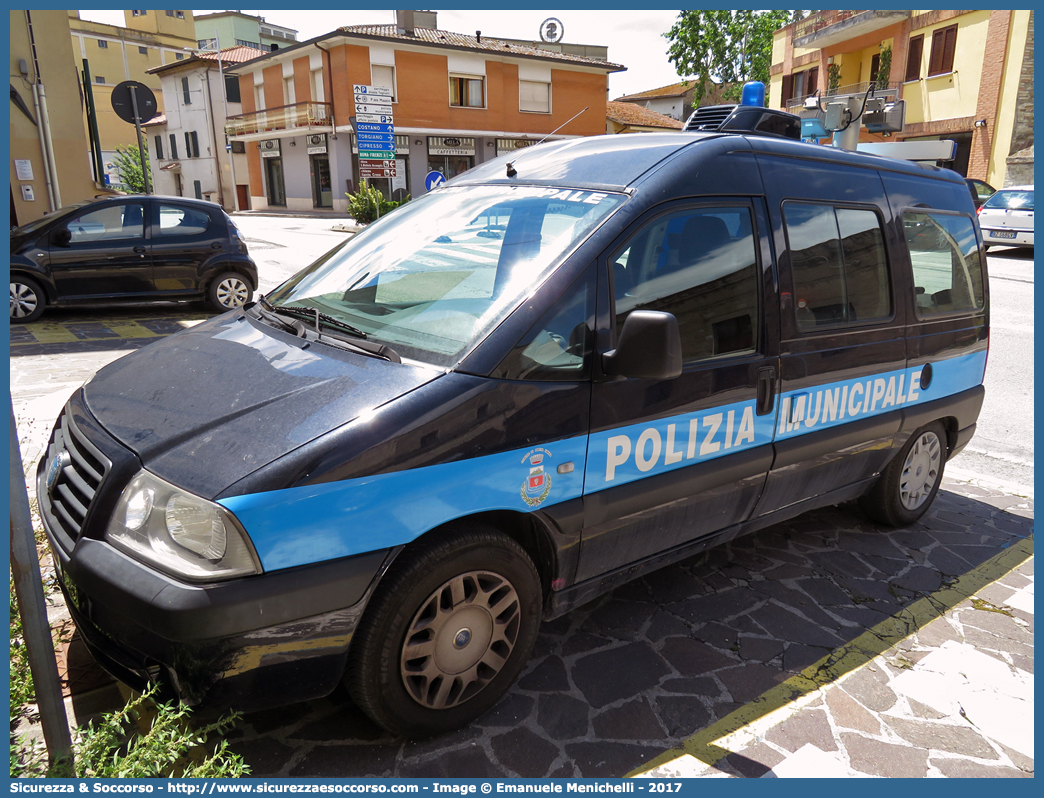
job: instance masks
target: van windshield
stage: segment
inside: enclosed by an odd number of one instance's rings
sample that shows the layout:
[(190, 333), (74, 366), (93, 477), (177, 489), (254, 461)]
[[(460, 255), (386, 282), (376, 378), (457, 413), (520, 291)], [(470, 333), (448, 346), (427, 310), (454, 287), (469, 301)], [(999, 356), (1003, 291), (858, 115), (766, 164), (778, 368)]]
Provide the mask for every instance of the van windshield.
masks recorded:
[(595, 191), (515, 186), (464, 186), (442, 188), (403, 206), (371, 226), (273, 291), (268, 298), (274, 305), (314, 308), (366, 333), (367, 338), (387, 344), (404, 356), (441, 366), (450, 366), (514, 309), (573, 248), (625, 201), (626, 195)]

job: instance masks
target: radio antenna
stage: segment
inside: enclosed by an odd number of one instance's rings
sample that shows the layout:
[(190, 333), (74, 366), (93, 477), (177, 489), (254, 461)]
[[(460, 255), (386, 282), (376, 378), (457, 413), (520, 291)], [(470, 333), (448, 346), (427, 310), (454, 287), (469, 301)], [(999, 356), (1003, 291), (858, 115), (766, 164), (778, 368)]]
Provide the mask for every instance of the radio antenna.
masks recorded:
[(545, 140), (556, 133), (576, 118), (588, 110), (589, 110), (589, 106), (583, 109), (578, 113), (572, 117), (553, 131), (544, 136), (537, 144), (543, 143)]
[[(541, 140), (536, 143), (538, 145), (542, 143), (548, 138), (553, 135), (588, 110), (590, 106), (587, 106), (557, 128), (544, 136)], [(514, 168), (513, 161), (506, 164), (507, 168), (507, 176), (512, 177), (516, 176), (517, 172)]]

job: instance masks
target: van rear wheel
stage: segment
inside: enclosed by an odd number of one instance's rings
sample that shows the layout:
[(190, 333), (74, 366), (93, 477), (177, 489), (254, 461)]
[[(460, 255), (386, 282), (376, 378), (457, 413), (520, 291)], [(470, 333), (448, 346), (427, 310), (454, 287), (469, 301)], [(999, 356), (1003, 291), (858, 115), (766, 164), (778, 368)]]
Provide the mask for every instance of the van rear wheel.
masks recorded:
[(947, 438), (945, 430), (940, 423), (934, 422), (916, 431), (900, 452), (885, 469), (871, 490), (860, 499), (860, 505), (865, 514), (875, 521), (894, 527), (908, 526), (923, 516), (933, 502), (941, 484), (947, 453)]
[(374, 721), (392, 733), (408, 737), (427, 736), (464, 726), (490, 709), (511, 686), (529, 656), (538, 631), (541, 612), (541, 582), (531, 559), (518, 543), (494, 529), (484, 526), (464, 528), (434, 543), (407, 547), (379, 586), (352, 640), (345, 680), (352, 698)]

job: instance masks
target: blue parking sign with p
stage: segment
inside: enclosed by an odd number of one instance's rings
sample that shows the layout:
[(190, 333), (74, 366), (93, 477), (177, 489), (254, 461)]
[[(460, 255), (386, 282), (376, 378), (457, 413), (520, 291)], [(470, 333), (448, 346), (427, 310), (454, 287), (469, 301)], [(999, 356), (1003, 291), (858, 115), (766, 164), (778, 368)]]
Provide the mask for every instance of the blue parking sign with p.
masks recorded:
[(427, 191), (430, 191), (439, 186), (445, 182), (445, 178), (444, 174), (438, 171), (430, 171), (425, 178), (425, 186)]

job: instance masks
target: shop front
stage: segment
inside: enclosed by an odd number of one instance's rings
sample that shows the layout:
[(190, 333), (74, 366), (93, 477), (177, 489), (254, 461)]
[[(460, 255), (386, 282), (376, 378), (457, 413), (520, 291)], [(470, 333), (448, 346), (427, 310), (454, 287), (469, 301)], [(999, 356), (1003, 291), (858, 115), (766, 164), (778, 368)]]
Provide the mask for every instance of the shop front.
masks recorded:
[(446, 137), (428, 136), (427, 159), (428, 171), (437, 171), (442, 173), (447, 181), (475, 166), (476, 161), (476, 139), (472, 137)]
[(285, 207), (287, 203), (281, 143), (279, 139), (269, 139), (258, 142), (262, 160), (268, 206)]

